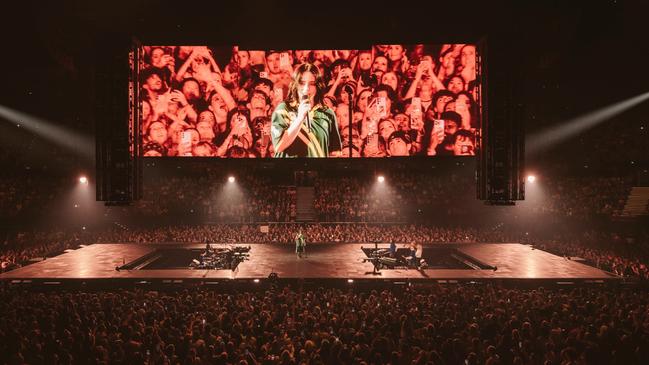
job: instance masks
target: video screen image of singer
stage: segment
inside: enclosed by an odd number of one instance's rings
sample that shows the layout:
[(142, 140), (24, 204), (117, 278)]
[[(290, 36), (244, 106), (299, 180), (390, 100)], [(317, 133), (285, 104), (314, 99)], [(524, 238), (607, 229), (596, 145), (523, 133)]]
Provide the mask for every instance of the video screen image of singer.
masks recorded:
[(184, 46), (142, 46), (140, 60), (136, 67), (140, 101), (140, 154), (146, 157), (290, 158), (381, 158), (407, 156), (474, 156), (479, 145), (482, 112), (481, 59), (478, 48), (472, 44), (393, 44), (373, 46), (359, 50), (249, 50), (238, 47)]

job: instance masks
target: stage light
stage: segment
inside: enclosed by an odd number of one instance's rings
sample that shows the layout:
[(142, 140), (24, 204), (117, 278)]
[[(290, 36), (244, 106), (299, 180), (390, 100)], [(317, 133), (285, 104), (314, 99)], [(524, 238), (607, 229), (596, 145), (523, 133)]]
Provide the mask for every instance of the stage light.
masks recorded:
[(79, 183), (85, 185), (89, 184), (88, 183), (88, 181), (87, 177), (83, 176), (82, 175), (79, 179)]
[(347, 282), (351, 284), (355, 281), (352, 279), (348, 279)]
[(380, 175), (377, 177), (377, 181), (380, 183), (383, 183), (385, 180), (384, 176)]
[(258, 279), (254, 279), (253, 281), (254, 283), (258, 283), (261, 281)]
[(235, 181), (235, 177), (233, 176), (229, 176), (228, 178), (228, 182), (230, 183), (234, 183)]
[(570, 120), (559, 123), (555, 126), (550, 127), (529, 137), (526, 143), (526, 153), (532, 155), (586, 131), (611, 118), (624, 112), (649, 99), (649, 91), (641, 94), (574, 118)]
[(94, 140), (91, 136), (80, 133), (72, 129), (58, 125), (56, 122), (41, 118), (15, 110), (0, 104), (0, 120), (3, 119), (21, 129), (27, 130), (43, 138), (66, 148), (89, 160), (94, 160), (94, 155), (95, 149), (94, 144)]
[(527, 177), (527, 181), (530, 183), (534, 183), (536, 181), (536, 177), (533, 175), (528, 175)]

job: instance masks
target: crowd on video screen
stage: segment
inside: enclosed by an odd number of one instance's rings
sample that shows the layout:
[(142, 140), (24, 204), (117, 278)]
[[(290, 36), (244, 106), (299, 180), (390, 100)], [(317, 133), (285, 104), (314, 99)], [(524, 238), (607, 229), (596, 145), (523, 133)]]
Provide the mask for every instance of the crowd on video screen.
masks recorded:
[(291, 91), (291, 86), (300, 65), (308, 63), (316, 66), (322, 81), (322, 103), (316, 106), (332, 115), (328, 132), (328, 147), (316, 157), (366, 157), (475, 155), (480, 129), (481, 109), (480, 69), (475, 46), (470, 44), (408, 45), (374, 45), (367, 50), (248, 50), (236, 47), (180, 46), (144, 46), (138, 67), (140, 99), (141, 152), (143, 156), (190, 156), (232, 158), (265, 158), (280, 157), (277, 141), (285, 131), (275, 129), (276, 108), (286, 100)]

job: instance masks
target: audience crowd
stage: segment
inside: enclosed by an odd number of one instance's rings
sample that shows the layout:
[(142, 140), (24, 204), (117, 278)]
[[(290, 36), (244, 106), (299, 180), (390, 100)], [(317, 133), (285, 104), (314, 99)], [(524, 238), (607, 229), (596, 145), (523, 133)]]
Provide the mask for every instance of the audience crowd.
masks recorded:
[[(433, 175), (417, 172), (385, 174), (385, 183), (377, 183), (374, 176), (347, 177), (343, 176), (319, 177), (315, 179), (313, 207), (317, 222), (425, 222), (432, 216), (467, 216), (484, 212), (483, 203), (475, 199), (476, 186), (472, 176), (454, 173)], [(200, 176), (158, 176), (147, 180), (143, 198), (135, 202), (133, 207), (111, 210), (133, 218), (152, 221), (179, 220), (197, 223), (205, 222), (224, 223), (295, 222), (297, 199), (295, 182), (251, 173), (237, 175), (235, 184), (228, 183), (226, 177), (214, 172)], [(572, 177), (558, 178), (540, 176), (536, 186), (528, 186), (526, 199), (535, 203), (523, 202), (519, 205), (532, 214), (586, 220), (596, 217), (609, 218), (621, 212), (632, 185), (631, 177), (576, 178)], [(67, 189), (78, 182), (69, 178), (38, 179), (2, 178), (0, 182), (0, 217), (32, 220), (45, 212), (60, 211), (62, 204), (73, 203), (63, 199)]]
[[(0, 360), (9, 364), (343, 364), (642, 364), (648, 356), (649, 294), (642, 285), (634, 289), (594, 287), (563, 289), (538, 287), (534, 289), (502, 288), (495, 284), (409, 286), (399, 289), (343, 290), (332, 287), (314, 289), (264, 284), (258, 288), (222, 289), (215, 291), (200, 287), (164, 292), (141, 290), (58, 290), (37, 292), (6, 286), (0, 288)], [(541, 178), (538, 197), (528, 188), (528, 201), (520, 205), (534, 220), (549, 216), (565, 222), (554, 231), (524, 230), (525, 224), (482, 225), (475, 217), (485, 217), (485, 207), (474, 200), (475, 187), (471, 178), (460, 174), (430, 175), (398, 172), (387, 175), (383, 185), (371, 177), (314, 177), (316, 223), (296, 224), (296, 185), (283, 179), (242, 173), (232, 185), (223, 176), (157, 177), (148, 185), (146, 197), (132, 207), (110, 209), (133, 211), (133, 216), (151, 220), (82, 230), (60, 227), (47, 230), (11, 228), (4, 224), (0, 260), (2, 273), (88, 244), (167, 242), (244, 244), (249, 243), (293, 245), (296, 230), (301, 230), (309, 244), (393, 242), (405, 247), (413, 241), (421, 243), (519, 242), (643, 283), (649, 278), (649, 254), (647, 234), (614, 233), (603, 225), (580, 228), (598, 219), (608, 221), (621, 210), (632, 183), (628, 177), (588, 178)], [(0, 202), (2, 218), (35, 218), (34, 212), (57, 209), (63, 184), (60, 180), (43, 181), (1, 178)], [(451, 220), (442, 225), (432, 222), (430, 212), (441, 212)], [(183, 213), (201, 218), (183, 223)], [(162, 224), (162, 218), (177, 219), (176, 224)]]
[(154, 218), (164, 216), (172, 216), (181, 217), (190, 213), (210, 221), (228, 223), (257, 222), (289, 222), (295, 220), (295, 187), (273, 183), (267, 178), (247, 174), (237, 176), (236, 184), (228, 183), (224, 176), (214, 177), (182, 177), (156, 178), (154, 183), (148, 185), (144, 198), (134, 203), (135, 209), (131, 210), (133, 214), (143, 218)]
[(0, 292), (0, 357), (7, 364), (297, 364), (548, 364), (643, 364), (649, 356), (649, 293), (643, 290), (590, 288), (556, 289), (551, 288), (521, 289), (502, 288), (492, 284), (440, 286), (436, 285), (368, 290), (279, 286), (213, 290), (197, 287), (169, 292), (138, 290), (33, 292), (7, 289)]

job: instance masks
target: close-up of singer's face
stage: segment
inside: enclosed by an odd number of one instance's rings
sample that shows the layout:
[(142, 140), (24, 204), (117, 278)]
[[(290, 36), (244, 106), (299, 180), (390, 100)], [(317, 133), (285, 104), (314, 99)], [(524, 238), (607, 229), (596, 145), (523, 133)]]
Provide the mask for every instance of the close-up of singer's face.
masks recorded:
[(309, 99), (312, 101), (316, 94), (316, 81), (315, 77), (312, 73), (307, 71), (302, 74), (299, 81), (298, 88), (298, 95), (301, 100), (304, 95), (308, 95)]

